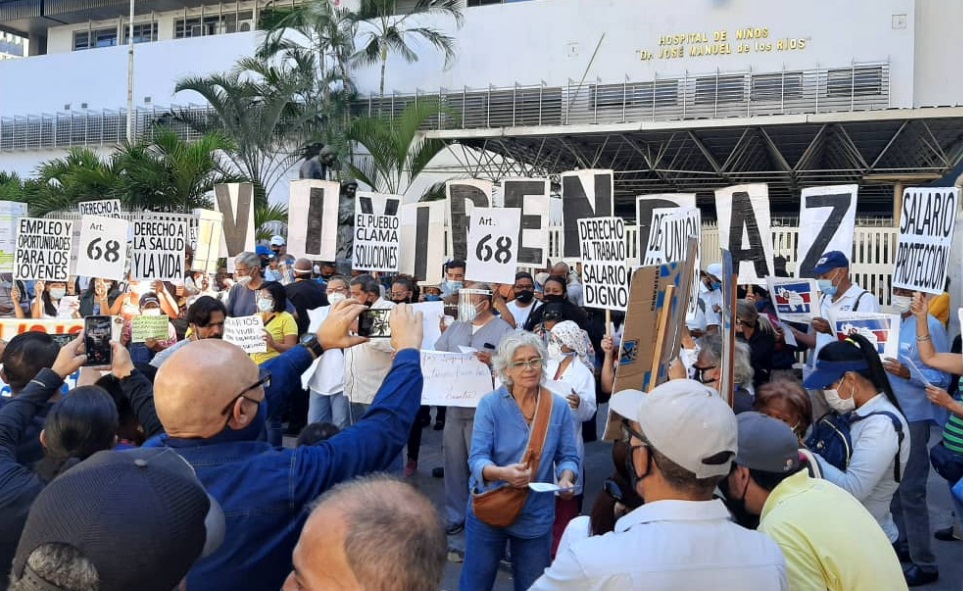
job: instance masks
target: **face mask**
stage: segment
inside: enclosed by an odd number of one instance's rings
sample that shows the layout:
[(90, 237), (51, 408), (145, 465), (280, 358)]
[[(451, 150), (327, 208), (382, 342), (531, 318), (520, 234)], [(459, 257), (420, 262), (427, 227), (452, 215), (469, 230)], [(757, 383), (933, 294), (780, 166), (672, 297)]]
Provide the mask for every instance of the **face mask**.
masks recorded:
[(428, 302), (442, 301), (442, 300), (441, 296), (434, 294), (426, 294), (425, 297), (425, 301)]
[(55, 288), (50, 290), (49, 289), (49, 294), (52, 299), (59, 300), (63, 298), (66, 294), (66, 290), (59, 288)]
[(336, 293), (329, 294), (327, 297), (329, 304), (333, 306), (338, 303), (347, 299), (346, 295), (342, 293), (334, 292)]
[(160, 316), (162, 311), (158, 308), (153, 308), (151, 309), (145, 309), (141, 311), (141, 316)]
[(563, 359), (565, 355), (562, 351), (561, 346), (557, 342), (551, 341), (547, 345), (548, 354), (549, 358), (553, 360), (559, 361)]
[(912, 297), (893, 295), (891, 299), (891, 303), (893, 307), (898, 313), (902, 314), (910, 311), (913, 299)]
[(710, 290), (717, 290), (721, 289), (721, 282), (711, 282), (710, 285)]
[(745, 492), (744, 490), (742, 498), (736, 499), (729, 486), (729, 479), (725, 478), (718, 485), (725, 498), (725, 504), (732, 515), (733, 520), (740, 525), (748, 529), (755, 529), (759, 526), (760, 517), (750, 513), (746, 507)]
[(446, 281), (447, 291), (450, 293), (456, 293), (463, 288), (463, 281)]
[(458, 320), (464, 322), (473, 322), (477, 316), (478, 312), (478, 305), (469, 301), (467, 302), (460, 302), (458, 305)]
[(547, 303), (562, 303), (565, 299), (565, 295), (544, 295), (543, 300)]
[(856, 407), (855, 402), (855, 398), (851, 396), (850, 398), (846, 399), (841, 398), (837, 389), (827, 389), (823, 391), (826, 402), (833, 410), (839, 414), (844, 415), (853, 411)]
[(251, 282), (252, 278), (251, 276), (242, 276), (244, 277), (237, 278), (235, 282), (238, 285), (245, 286)]
[(257, 304), (258, 310), (263, 313), (270, 312), (274, 310), (274, 301), (269, 299), (258, 299)]
[(534, 291), (530, 290), (527, 290), (516, 293), (516, 300), (521, 303), (526, 304), (530, 303), (534, 298)]

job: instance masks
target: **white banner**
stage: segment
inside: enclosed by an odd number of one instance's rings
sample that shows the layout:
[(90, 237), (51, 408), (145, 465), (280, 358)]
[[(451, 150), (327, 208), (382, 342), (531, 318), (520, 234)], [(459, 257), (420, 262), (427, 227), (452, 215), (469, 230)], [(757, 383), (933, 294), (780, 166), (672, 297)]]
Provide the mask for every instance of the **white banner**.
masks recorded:
[(195, 209), (194, 214), (197, 219), (196, 234), (196, 239), (193, 246), (192, 270), (200, 271), (210, 274), (216, 273), (222, 237), (223, 214), (216, 211), (200, 209)]
[(262, 318), (258, 315), (241, 317), (229, 317), (225, 319), (223, 340), (236, 345), (243, 349), (245, 353), (263, 353), (267, 351)]
[[(668, 208), (651, 210), (651, 223), (652, 229), (643, 261), (643, 266), (648, 266), (674, 262), (683, 262), (687, 260), (689, 237), (695, 237), (697, 247), (701, 242), (701, 211), (695, 208)], [(687, 315), (696, 315), (699, 298), (698, 286), (700, 281), (700, 253), (697, 249), (688, 299)]]
[(84, 277), (108, 279), (122, 281), (126, 280), (127, 258), (127, 241), (129, 225), (128, 220), (90, 215), (83, 215), (80, 222), (81, 230), (80, 251), (77, 257), (77, 274)]
[(12, 273), (14, 269), (14, 261), (16, 249), (18, 220), (28, 215), (28, 208), (26, 203), (4, 201), (0, 201), (0, 273)]
[(627, 252), (624, 221), (621, 217), (578, 219), (578, 237), (582, 262), (582, 276), (584, 288), (584, 302), (586, 307), (623, 311), (627, 310), (629, 298), (629, 272), (626, 264)]
[(665, 210), (673, 208), (692, 209), (697, 209), (695, 194), (677, 193), (679, 194), (660, 194), (644, 195), (636, 197), (636, 222), (638, 229), (638, 250), (640, 261), (647, 249), (652, 232), (658, 229), (658, 224), (653, 222), (654, 210)]
[(451, 259), (464, 261), (467, 259), (469, 224), (471, 214), (474, 208), (479, 207), (488, 208), (492, 206), (491, 198), (493, 191), (493, 184), (488, 181), (472, 179), (454, 180), (446, 182), (446, 218), (448, 226), (448, 252)]
[(610, 170), (580, 170), (561, 174), (563, 225), (563, 259), (577, 259), (582, 255), (579, 239), (579, 220), (594, 217), (612, 217), (614, 213), (614, 173)]
[(518, 240), (521, 210), (513, 208), (485, 208), (475, 207), (470, 216), (470, 228), (468, 236), (468, 246), (465, 278), (472, 281), (509, 284), (513, 283), (517, 267)]
[(340, 186), (339, 182), (316, 180), (298, 180), (290, 182), (290, 193), (288, 207), (287, 252), (297, 257), (305, 257), (317, 260), (334, 261), (337, 254), (337, 243), (339, 208)]
[(423, 338), (421, 350), (434, 350), (435, 343), (441, 336), (440, 322), (444, 316), (444, 302), (440, 301), (433, 301), (431, 302), (423, 302), (412, 304), (413, 311), (423, 313)]
[(850, 258), (853, 251), (858, 185), (842, 185), (836, 186), (807, 188), (802, 190), (800, 209), (799, 246), (797, 261), (796, 277), (815, 278), (814, 269), (819, 259), (826, 253), (832, 251), (840, 251)]
[(353, 246), (352, 268), (356, 270), (397, 272), (400, 264), (401, 230), (400, 208), (403, 198), (399, 196), (358, 191), (355, 198), (355, 231)]
[(185, 276), (185, 256), (188, 233), (188, 222), (165, 218), (162, 213), (153, 215), (145, 215), (142, 219), (133, 221), (133, 250), (131, 272), (134, 280), (142, 281), (149, 280), (183, 280)]
[(443, 279), (442, 268), (444, 264), (445, 232), (445, 202), (436, 201), (433, 202), (409, 204), (401, 206), (401, 236), (402, 242), (400, 271), (416, 278), (420, 283), (430, 285), (439, 285)]
[(232, 183), (228, 184), (219, 184), (214, 187), (215, 198), (214, 202), (215, 210), (223, 214), (223, 228), (221, 245), (219, 253), (220, 257), (234, 257), (243, 252), (253, 252), (255, 248), (254, 203), (254, 186), (249, 183)]
[(121, 204), (119, 199), (109, 199), (105, 200), (99, 200), (82, 202), (78, 203), (78, 208), (79, 212), (82, 216), (87, 215), (99, 216), (113, 218), (120, 218), (122, 213)]
[(550, 217), (550, 180), (546, 179), (504, 179), (499, 189), (500, 201), (496, 206), (521, 209), (521, 222), (519, 236), (518, 265), (525, 266), (544, 267), (547, 263)]
[(904, 191), (900, 220), (898, 245), (895, 258), (895, 266), (892, 284), (894, 288), (901, 288), (933, 294), (943, 294), (948, 268), (952, 254), (952, 245), (959, 200), (959, 190), (955, 188), (909, 188)]
[(765, 278), (773, 275), (773, 253), (768, 188), (766, 184), (751, 184), (734, 186), (716, 190), (715, 197), (719, 225), (720, 247), (732, 253), (734, 271), (738, 276), (739, 285), (753, 284), (765, 286)]
[(14, 278), (22, 280), (67, 281), (69, 277), (69, 269), (72, 247), (73, 221), (24, 217), (19, 220), (18, 226), (14, 273)]
[(422, 405), (435, 406), (477, 407), (478, 403), (482, 397), (493, 391), (492, 373), (488, 366), (478, 360), (474, 353), (453, 353), (433, 351), (421, 351), (421, 361), (424, 383), (422, 391)]

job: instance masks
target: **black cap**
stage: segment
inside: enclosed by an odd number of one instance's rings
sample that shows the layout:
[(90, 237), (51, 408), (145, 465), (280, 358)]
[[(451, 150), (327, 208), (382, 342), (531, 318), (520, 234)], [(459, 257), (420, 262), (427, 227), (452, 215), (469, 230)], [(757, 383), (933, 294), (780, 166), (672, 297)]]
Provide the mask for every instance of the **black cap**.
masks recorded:
[(31, 589), (57, 589), (26, 567), (29, 555), (39, 547), (48, 544), (71, 545), (94, 565), (98, 573), (101, 591), (171, 591), (180, 583), (196, 560), (217, 550), (224, 536), (224, 516), (219, 506), (205, 491), (188, 463), (173, 450), (161, 448), (98, 452), (54, 480), (39, 494), (30, 511), (13, 564), (13, 573)]

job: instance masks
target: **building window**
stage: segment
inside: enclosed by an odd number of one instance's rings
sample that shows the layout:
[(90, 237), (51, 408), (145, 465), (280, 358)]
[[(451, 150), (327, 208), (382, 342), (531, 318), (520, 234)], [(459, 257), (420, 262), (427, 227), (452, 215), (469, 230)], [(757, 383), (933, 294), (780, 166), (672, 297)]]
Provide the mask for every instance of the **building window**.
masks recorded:
[[(133, 39), (135, 44), (140, 43), (156, 41), (157, 39), (158, 27), (157, 23), (144, 23), (133, 25)], [(130, 33), (129, 27), (125, 25), (123, 27), (123, 43), (127, 44), (129, 40), (128, 38)]]
[(175, 38), (187, 38), (239, 32), (246, 32), (254, 29), (253, 16), (253, 11), (201, 17), (200, 16), (175, 20)]
[(745, 77), (741, 75), (735, 76), (715, 76), (696, 79), (695, 104), (701, 104), (739, 103), (745, 101)]
[(590, 85), (590, 100), (599, 108), (622, 108), (623, 104), (628, 107), (663, 106), (673, 106), (677, 104), (678, 98), (678, 80), (673, 79), (651, 82), (603, 85)]
[(798, 99), (802, 97), (802, 72), (787, 72), (782, 74), (776, 74), (754, 75), (752, 78), (751, 101), (773, 101), (777, 102), (783, 100)]
[(118, 41), (117, 30), (116, 25), (115, 27), (86, 31), (78, 31), (74, 33), (74, 50), (82, 50), (94, 48), (116, 46)]
[(827, 76), (827, 97), (873, 96), (882, 94), (883, 84), (883, 77), (882, 66), (874, 67), (859, 67), (846, 69), (830, 70)]

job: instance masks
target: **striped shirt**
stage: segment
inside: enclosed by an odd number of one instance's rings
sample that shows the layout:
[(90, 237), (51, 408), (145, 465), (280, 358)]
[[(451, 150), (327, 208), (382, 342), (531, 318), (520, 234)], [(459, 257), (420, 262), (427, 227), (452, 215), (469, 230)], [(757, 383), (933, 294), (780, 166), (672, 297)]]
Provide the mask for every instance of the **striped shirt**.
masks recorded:
[[(949, 413), (949, 418), (944, 427), (943, 434), (943, 441), (946, 448), (957, 453), (963, 454), (963, 419), (953, 413)], [(960, 387), (956, 397), (957, 401), (962, 401), (961, 396), (963, 393), (963, 376), (960, 379)]]

